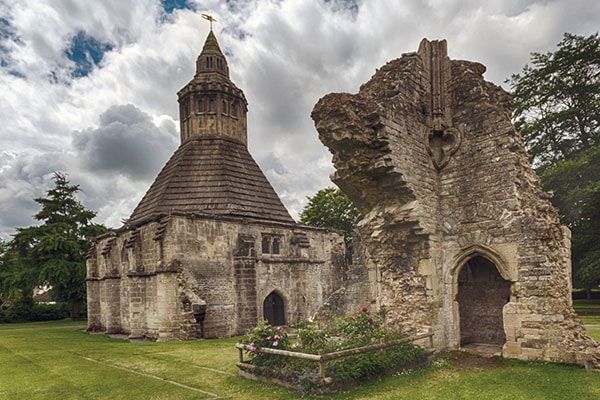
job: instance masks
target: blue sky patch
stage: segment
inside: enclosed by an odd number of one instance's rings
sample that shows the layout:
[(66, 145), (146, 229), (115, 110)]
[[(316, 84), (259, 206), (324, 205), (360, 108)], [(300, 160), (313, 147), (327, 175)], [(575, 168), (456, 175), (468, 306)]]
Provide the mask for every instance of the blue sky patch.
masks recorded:
[(187, 9), (194, 10), (194, 9), (193, 5), (188, 2), (188, 0), (161, 0), (162, 5), (165, 12), (170, 14), (171, 13), (176, 9)]
[(94, 66), (98, 65), (106, 52), (112, 50), (113, 46), (109, 43), (103, 43), (91, 36), (88, 36), (84, 31), (80, 31), (71, 39), (70, 47), (65, 50), (65, 54), (67, 58), (75, 63), (75, 67), (71, 73), (72, 77), (77, 78), (86, 76), (93, 70)]

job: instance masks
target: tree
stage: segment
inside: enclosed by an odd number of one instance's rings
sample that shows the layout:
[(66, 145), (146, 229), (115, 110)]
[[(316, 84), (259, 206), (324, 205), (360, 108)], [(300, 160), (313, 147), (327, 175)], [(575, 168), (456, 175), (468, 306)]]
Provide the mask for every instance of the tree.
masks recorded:
[(56, 186), (47, 192), (47, 198), (36, 198), (35, 200), (43, 208), (33, 217), (44, 224), (24, 228), (19, 228), (10, 243), (8, 269), (13, 274), (12, 281), (4, 279), (6, 285), (19, 289), (24, 293), (30, 293), (34, 286), (51, 285), (53, 298), (59, 301), (71, 302), (73, 318), (80, 318), (80, 306), (86, 297), (85, 279), (86, 275), (85, 256), (89, 246), (89, 239), (102, 233), (107, 229), (102, 226), (91, 222), (97, 213), (85, 209), (74, 196), (80, 190), (78, 185), (71, 185), (64, 174), (55, 173), (53, 179)]
[(532, 163), (540, 174), (544, 189), (554, 194), (552, 203), (559, 208), (562, 222), (572, 230), (572, 253), (574, 285), (588, 289), (600, 283), (600, 219), (600, 81), (600, 38), (597, 33), (586, 37), (565, 33), (556, 51), (544, 54), (531, 53), (531, 66), (526, 65), (521, 74), (514, 74), (508, 81), (511, 86), (515, 107), (514, 118), (516, 127), (521, 133), (532, 156)]
[(356, 220), (360, 214), (358, 210), (351, 201), (340, 189), (329, 187), (318, 191), (313, 197), (308, 197), (308, 202), (300, 214), (300, 223), (312, 226), (333, 228), (344, 231), (345, 241), (348, 246), (351, 243), (354, 227)]
[(25, 267), (22, 263), (17, 251), (12, 247), (13, 243), (2, 241), (0, 245), (0, 303), (18, 308), (20, 313), (24, 315), (31, 315), (34, 302), (33, 297), (33, 290), (36, 285), (37, 279), (34, 275), (34, 271)]
[(594, 146), (573, 159), (558, 162), (555, 166), (548, 168), (541, 173), (541, 178), (545, 190), (553, 192), (553, 204), (558, 207), (561, 212), (561, 220), (572, 230), (572, 246), (573, 282), (574, 286), (587, 289), (589, 298), (591, 294), (590, 289), (600, 284), (600, 245), (598, 241), (600, 234), (600, 146)]
[(562, 160), (567, 160), (597, 144), (600, 124), (600, 39), (597, 33), (587, 37), (565, 33), (555, 52), (531, 54), (531, 66), (526, 65), (521, 74), (513, 74), (508, 81), (511, 87), (515, 105), (514, 120), (532, 155), (534, 166), (543, 169), (551, 166)]

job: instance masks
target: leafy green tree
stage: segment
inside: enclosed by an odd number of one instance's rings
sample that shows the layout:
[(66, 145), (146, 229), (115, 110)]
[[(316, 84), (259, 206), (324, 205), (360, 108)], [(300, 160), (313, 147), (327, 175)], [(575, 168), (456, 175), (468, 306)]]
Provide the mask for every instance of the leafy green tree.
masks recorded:
[(18, 253), (12, 246), (12, 242), (1, 241), (0, 246), (0, 301), (3, 305), (18, 308), (23, 315), (31, 315), (34, 302), (33, 297), (33, 290), (37, 285), (37, 279), (34, 272), (23, 265)]
[(524, 67), (521, 74), (514, 74), (508, 81), (511, 87), (515, 106), (514, 118), (517, 128), (524, 138), (533, 157), (534, 166), (542, 169), (554, 165), (558, 161), (570, 159), (594, 145), (598, 144), (598, 138), (600, 123), (600, 38), (597, 33), (586, 37), (565, 33), (555, 52), (531, 53), (531, 64)]
[(592, 295), (590, 289), (600, 284), (600, 246), (598, 238), (600, 238), (600, 146), (593, 146), (578, 156), (558, 163), (554, 166), (546, 169), (541, 174), (544, 189), (553, 192), (553, 203), (560, 209), (562, 221), (572, 230), (572, 245), (573, 283), (575, 287), (588, 289), (588, 296)]
[(508, 81), (511, 86), (515, 107), (514, 117), (515, 123), (533, 157), (532, 162), (540, 174), (544, 190), (554, 193), (553, 204), (559, 208), (562, 220), (572, 231), (573, 282), (575, 286), (590, 289), (600, 283), (600, 158), (600, 38), (597, 33), (586, 37), (565, 33), (556, 51), (543, 54), (531, 53), (531, 66), (526, 65), (521, 74), (514, 74)]
[(34, 199), (43, 208), (33, 217), (37, 220), (43, 222), (41, 225), (18, 229), (10, 244), (11, 249), (7, 252), (12, 256), (7, 268), (15, 275), (6, 284), (29, 293), (35, 286), (51, 285), (53, 298), (58, 301), (71, 302), (73, 318), (80, 318), (80, 306), (86, 296), (85, 279), (86, 275), (85, 256), (89, 246), (89, 239), (104, 232), (107, 228), (91, 222), (97, 213), (85, 209), (74, 196), (80, 190), (78, 185), (71, 185), (64, 174), (56, 173), (53, 178), (55, 187), (47, 192), (47, 197)]
[(301, 212), (299, 222), (306, 225), (321, 227), (326, 227), (343, 230), (345, 234), (345, 241), (348, 246), (351, 241), (355, 223), (360, 213), (349, 198), (338, 188), (329, 187), (318, 191), (313, 197), (308, 197), (308, 203)]

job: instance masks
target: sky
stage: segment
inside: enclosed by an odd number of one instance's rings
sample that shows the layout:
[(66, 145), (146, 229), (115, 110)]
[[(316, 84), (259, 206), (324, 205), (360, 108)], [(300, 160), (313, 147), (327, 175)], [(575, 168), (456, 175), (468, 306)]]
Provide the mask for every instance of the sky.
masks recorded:
[(600, 30), (600, 2), (585, 0), (129, 0), (80, 1), (76, 0), (0, 0), (0, 238), (8, 239), (17, 228), (37, 224), (33, 217), (41, 208), (33, 199), (45, 196), (55, 172), (65, 173), (72, 184), (80, 185), (79, 201), (88, 209), (98, 212), (95, 221), (116, 229), (131, 213), (179, 143), (177, 91), (193, 78), (196, 59), (209, 32), (209, 24), (200, 14), (211, 14), (215, 20), (213, 30), (228, 61), (232, 81), (244, 91), (249, 104), (248, 124), (249, 150), (295, 219), (308, 199), (320, 189), (333, 185), (328, 177), (333, 171), (330, 152), (321, 144), (309, 114), (320, 97), (332, 92), (355, 92), (386, 62), (416, 50), (421, 39), (447, 39), (449, 58), (481, 62), (488, 67), (484, 78), (509, 90), (504, 80), (523, 69), (533, 52), (553, 51), (565, 32), (587, 36)]

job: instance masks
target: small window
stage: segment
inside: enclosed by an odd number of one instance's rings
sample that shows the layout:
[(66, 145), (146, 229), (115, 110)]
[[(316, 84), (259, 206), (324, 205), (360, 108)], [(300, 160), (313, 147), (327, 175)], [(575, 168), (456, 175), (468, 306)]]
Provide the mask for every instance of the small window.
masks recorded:
[(190, 104), (189, 99), (185, 99), (181, 104), (180, 102), (180, 113), (182, 118), (186, 118), (189, 116), (190, 112)]
[(237, 103), (233, 103), (231, 106), (230, 111), (230, 113), (233, 117), (237, 117)]
[(270, 252), (270, 237), (266, 236), (265, 235), (262, 239), (262, 253), (265, 254), (269, 254)]
[(278, 238), (273, 238), (272, 243), (272, 253), (275, 254), (279, 254), (280, 252), (280, 239)]
[(213, 58), (211, 57), (207, 57), (206, 62), (206, 67), (210, 69), (214, 68), (213, 67)]
[(214, 99), (210, 99), (209, 102), (209, 109), (208, 111), (212, 113), (216, 112), (215, 111), (215, 101)]
[(222, 105), (221, 110), (222, 114), (227, 114), (227, 103), (224, 99), (222, 102)]
[(197, 101), (197, 112), (200, 113), (204, 113), (204, 103), (202, 99), (201, 99)]

